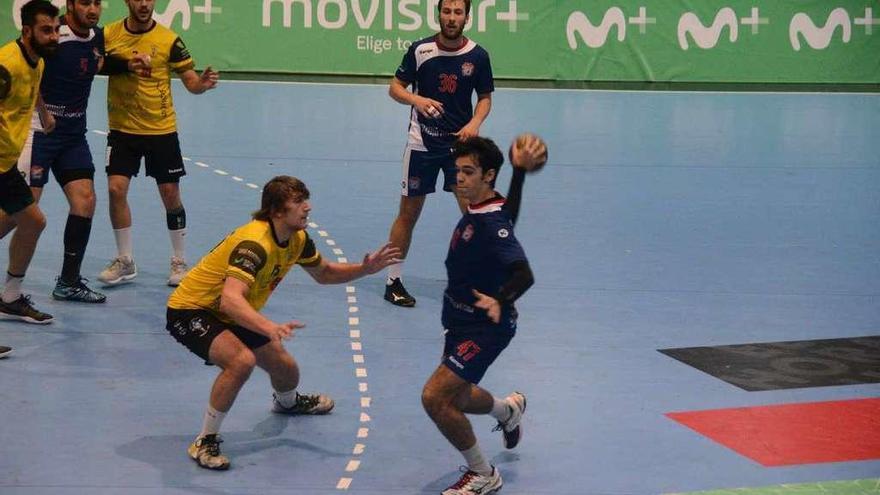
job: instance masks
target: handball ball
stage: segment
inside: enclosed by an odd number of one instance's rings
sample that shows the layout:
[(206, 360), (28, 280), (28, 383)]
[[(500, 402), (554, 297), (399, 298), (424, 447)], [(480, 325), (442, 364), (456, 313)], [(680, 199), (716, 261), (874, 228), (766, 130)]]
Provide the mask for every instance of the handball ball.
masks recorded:
[[(524, 133), (517, 136), (511, 144), (508, 155), (511, 164), (515, 167), (522, 168), (529, 173), (535, 173), (541, 170), (545, 165), (547, 160), (548, 152), (546, 144), (539, 136), (529, 133)], [(535, 151), (538, 153), (538, 157), (531, 157), (525, 150), (534, 148), (537, 144)], [(516, 161), (514, 158), (516, 151)]]

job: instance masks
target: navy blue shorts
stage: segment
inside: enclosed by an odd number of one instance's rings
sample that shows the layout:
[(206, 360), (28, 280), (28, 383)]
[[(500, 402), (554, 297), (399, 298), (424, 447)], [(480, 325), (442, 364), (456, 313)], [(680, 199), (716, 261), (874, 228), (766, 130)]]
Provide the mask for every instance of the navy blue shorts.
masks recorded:
[(434, 192), (438, 175), (442, 168), (444, 175), (444, 183), (443, 190), (451, 192), (456, 184), (456, 173), (454, 161), (451, 154), (451, 150), (429, 151), (422, 151), (414, 150), (407, 146), (404, 153), (403, 165), (402, 196), (423, 196)]
[(166, 330), (180, 343), (192, 352), (204, 360), (206, 365), (213, 365), (209, 359), (209, 351), (213, 340), (225, 330), (229, 330), (243, 343), (250, 349), (256, 349), (271, 342), (269, 338), (240, 326), (223, 322), (210, 312), (205, 310), (181, 309), (176, 309), (168, 307), (166, 311)]
[(95, 168), (89, 146), (84, 135), (80, 134), (66, 135), (62, 134), (35, 132), (33, 136), (33, 142), (30, 160), (29, 182), (31, 187), (44, 187), (48, 181), (50, 169), (58, 182), (63, 187), (71, 181), (85, 178), (93, 180)]
[(474, 384), (478, 384), (490, 366), (507, 346), (515, 335), (515, 331), (502, 329), (498, 326), (472, 326), (462, 329), (446, 329), (443, 358), (442, 363), (464, 380)]

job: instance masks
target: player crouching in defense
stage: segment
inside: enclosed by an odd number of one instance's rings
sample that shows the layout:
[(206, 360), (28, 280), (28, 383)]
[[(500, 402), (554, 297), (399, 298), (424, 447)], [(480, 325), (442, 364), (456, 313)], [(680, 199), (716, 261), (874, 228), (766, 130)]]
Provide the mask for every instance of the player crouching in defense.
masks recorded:
[(504, 446), (509, 449), (518, 445), (522, 433), (521, 419), (526, 407), (526, 397), (517, 391), (501, 400), (477, 385), (488, 368), (510, 342), (516, 332), (517, 312), (513, 304), (534, 282), (527, 258), (513, 231), (519, 208), (525, 173), (540, 169), (546, 161), (546, 146), (539, 137), (526, 134), (519, 137), (511, 147), (510, 158), (514, 171), (507, 200), (494, 190), (494, 183), (505, 158), (495, 143), (486, 138), (474, 137), (457, 142), (453, 150), (458, 194), (469, 202), (469, 207), (454, 230), (446, 260), (448, 283), (444, 294), (442, 321), (445, 332), (445, 344), (442, 361), (424, 386), (421, 399), (425, 410), (449, 442), (460, 451), (468, 465), (458, 482), (443, 491), (443, 495), (485, 495), (498, 491), (503, 484), (499, 470), (488, 463), (481, 451), (470, 423), (465, 414), (489, 414), (499, 422), (496, 429), (502, 431)]
[(210, 364), (216, 364), (221, 370), (213, 384), (201, 431), (187, 452), (202, 468), (227, 470), (231, 461), (220, 453), (218, 432), (239, 391), (256, 365), (268, 373), (274, 390), (273, 412), (285, 414), (327, 414), (335, 405), (327, 395), (298, 394), (299, 369), (296, 361), (282, 344), (282, 340), (290, 338), (295, 330), (304, 326), (300, 321), (274, 322), (258, 312), (293, 265), (300, 265), (319, 284), (344, 283), (379, 271), (398, 261), (400, 250), (387, 244), (355, 264), (329, 262), (322, 258), (306, 231), (310, 208), (308, 188), (299, 180), (289, 176), (277, 176), (263, 187), (261, 209), (253, 213), (253, 220), (235, 230), (215, 247), (187, 274), (168, 300), (166, 328), (175, 339)]

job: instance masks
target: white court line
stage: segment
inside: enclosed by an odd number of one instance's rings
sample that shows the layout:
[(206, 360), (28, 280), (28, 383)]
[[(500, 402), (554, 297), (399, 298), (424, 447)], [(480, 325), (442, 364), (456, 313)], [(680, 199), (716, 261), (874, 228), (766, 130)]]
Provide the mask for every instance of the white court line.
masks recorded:
[(350, 306), (348, 312), (351, 313), (357, 313), (359, 310), (360, 309), (356, 306)]
[(337, 259), (339, 263), (346, 263), (348, 262), (347, 258), (343, 257), (340, 257)]
[(251, 188), (254, 189), (258, 189), (261, 187), (257, 185), (252, 183), (247, 183), (246, 186)]
[(356, 460), (350, 460), (347, 465), (345, 469), (345, 471), (350, 472), (356, 471), (359, 467), (360, 465), (360, 461)]
[(368, 391), (368, 384), (365, 382), (361, 382), (358, 387), (359, 391), (359, 392), (364, 393)]
[(371, 398), (369, 397), (362, 397), (360, 403), (361, 401), (361, 407), (364, 408), (369, 408), (371, 405)]
[(214, 173), (218, 174), (219, 175), (224, 176), (228, 175), (228, 172), (218, 169), (214, 169)]
[(210, 165), (207, 164), (199, 161), (196, 161), (195, 164), (201, 167), (206, 168), (210, 168)]
[(348, 296), (347, 301), (348, 303), (352, 304), (357, 302), (357, 298), (354, 296)]
[(357, 433), (357, 437), (360, 438), (367, 438), (369, 433), (369, 428), (359, 428)]
[(363, 412), (362, 412), (360, 416), (360, 422), (370, 422), (371, 420), (370, 416)]
[(336, 487), (339, 490), (348, 490), (351, 484), (352, 480), (351, 478), (340, 478), (340, 479)]
[(360, 331), (358, 330), (350, 330), (350, 338), (355, 339), (360, 338)]
[(363, 453), (365, 449), (365, 445), (361, 444), (356, 444), (354, 447), (353, 451), (353, 455), (359, 455)]
[(350, 317), (348, 321), (349, 325), (356, 326), (354, 325), (359, 325), (359, 318), (357, 317)]
[(241, 181), (245, 180), (240, 177), (234, 176), (231, 177), (234, 181), (239, 182), (243, 182)]
[(347, 286), (346, 288), (346, 292), (349, 293), (355, 293), (356, 289), (354, 286)]
[(368, 376), (366, 368), (356, 368), (356, 376), (360, 378), (364, 378)]
[(361, 354), (356, 354), (352, 356), (354, 364), (363, 364), (364, 362), (364, 356)]

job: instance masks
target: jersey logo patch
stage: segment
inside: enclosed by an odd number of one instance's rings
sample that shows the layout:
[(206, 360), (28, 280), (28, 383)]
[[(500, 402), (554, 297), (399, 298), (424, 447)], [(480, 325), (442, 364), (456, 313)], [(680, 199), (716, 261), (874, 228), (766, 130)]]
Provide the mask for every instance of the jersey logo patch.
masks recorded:
[(474, 71), (474, 64), (469, 62), (466, 62), (462, 64), (461, 68), (461, 72), (464, 77), (468, 77), (472, 75)]
[(499, 230), (497, 234), (499, 238), (507, 238), (509, 235), (509, 231), (506, 229), (503, 228)]
[(474, 229), (472, 225), (468, 224), (464, 230), (461, 237), (466, 243), (472, 239), (474, 233)]

